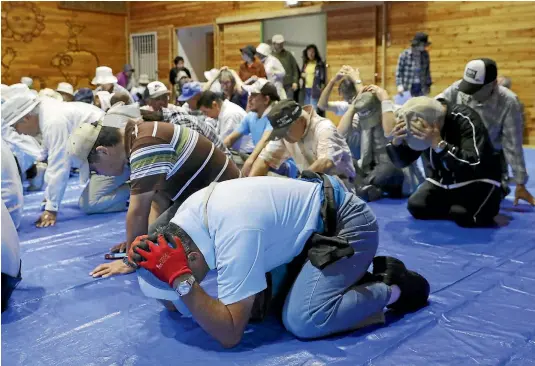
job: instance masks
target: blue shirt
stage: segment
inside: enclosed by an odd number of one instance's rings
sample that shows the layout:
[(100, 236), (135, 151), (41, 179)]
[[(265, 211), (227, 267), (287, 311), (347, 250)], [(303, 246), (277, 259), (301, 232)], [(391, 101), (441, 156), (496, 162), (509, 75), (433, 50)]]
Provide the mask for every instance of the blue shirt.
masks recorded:
[(247, 135), (251, 134), (254, 145), (257, 145), (260, 140), (265, 132), (265, 131), (272, 130), (272, 127), (267, 117), (266, 116), (259, 118), (256, 112), (249, 112), (243, 120), (239, 127), (238, 126), (237, 131), (243, 135)]
[(281, 265), (291, 262), (302, 250), (309, 237), (320, 228), (321, 217), (320, 213), (322, 196), (321, 184), (275, 177), (253, 177), (244, 179), (236, 179), (218, 183), (210, 197), (207, 208), (207, 227), (204, 226), (204, 209), (203, 200), (207, 189), (200, 190), (189, 197), (181, 206), (171, 221), (184, 229), (200, 249), (209, 267), (217, 272), (218, 297), (224, 305), (232, 304), (263, 291), (267, 286), (265, 277), (266, 273)]

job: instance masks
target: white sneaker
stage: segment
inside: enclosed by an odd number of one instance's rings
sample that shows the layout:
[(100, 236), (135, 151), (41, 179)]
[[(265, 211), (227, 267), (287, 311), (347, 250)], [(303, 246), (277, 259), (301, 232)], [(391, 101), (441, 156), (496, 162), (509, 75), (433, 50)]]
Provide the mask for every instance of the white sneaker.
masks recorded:
[(42, 162), (38, 162), (37, 164), (36, 162), (36, 167), (37, 173), (35, 177), (29, 180), (30, 184), (28, 188), (28, 191), (38, 191), (44, 188), (44, 180), (45, 172), (47, 168), (47, 164)]

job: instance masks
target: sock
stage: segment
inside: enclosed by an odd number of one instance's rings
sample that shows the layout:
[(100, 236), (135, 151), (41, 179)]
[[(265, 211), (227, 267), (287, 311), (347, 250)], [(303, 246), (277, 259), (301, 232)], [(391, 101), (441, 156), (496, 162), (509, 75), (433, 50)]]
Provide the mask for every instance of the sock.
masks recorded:
[(401, 292), (400, 288), (396, 285), (392, 285), (390, 286), (391, 290), (391, 295), (387, 305), (390, 305), (394, 303), (399, 299)]

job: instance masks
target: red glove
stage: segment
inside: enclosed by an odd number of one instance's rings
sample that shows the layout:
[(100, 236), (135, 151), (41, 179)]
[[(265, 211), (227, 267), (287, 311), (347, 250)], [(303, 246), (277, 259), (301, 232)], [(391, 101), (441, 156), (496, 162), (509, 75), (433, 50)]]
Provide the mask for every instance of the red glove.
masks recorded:
[(131, 244), (127, 254), (129, 262), (137, 265), (137, 261), (139, 261), (141, 257), (134, 252), (133, 249), (137, 246), (139, 245), (149, 237), (148, 235), (143, 235), (136, 237), (136, 238)]
[(132, 245), (134, 254), (132, 258), (135, 263), (153, 273), (160, 280), (166, 282), (171, 286), (176, 278), (185, 274), (191, 274), (192, 272), (188, 266), (187, 257), (180, 240), (177, 236), (173, 237), (175, 242), (176, 248), (171, 248), (164, 236), (160, 234), (158, 237), (158, 245), (147, 239), (142, 239), (136, 246)]

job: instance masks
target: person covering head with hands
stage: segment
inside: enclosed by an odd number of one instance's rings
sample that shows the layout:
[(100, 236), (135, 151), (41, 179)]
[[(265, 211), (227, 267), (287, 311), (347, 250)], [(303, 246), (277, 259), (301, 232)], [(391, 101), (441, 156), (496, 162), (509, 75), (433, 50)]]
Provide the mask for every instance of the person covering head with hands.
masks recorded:
[[(349, 106), (357, 95), (362, 91), (363, 87), (360, 75), (359, 69), (355, 69), (345, 64), (328, 83), (322, 92), (318, 101), (318, 108), (325, 111), (333, 112), (337, 115), (342, 116), (346, 113), (349, 108)], [(329, 101), (333, 88), (339, 83), (338, 89), (339, 95), (342, 97), (343, 101), (337, 101), (333, 102)]]
[[(130, 201), (126, 218), (126, 244), (119, 248), (113, 249), (125, 251), (136, 237), (154, 232), (158, 227), (167, 225), (182, 202), (194, 192), (209, 185), (213, 181), (222, 181), (240, 177), (240, 172), (233, 162), (209, 140), (195, 131), (183, 126), (159, 122), (143, 122), (138, 119), (131, 120), (123, 127), (111, 127), (95, 124), (81, 127), (76, 134), (76, 139), (72, 139), (71, 143), (82, 147), (77, 149), (72, 149), (71, 156), (78, 161), (83, 163), (98, 174), (109, 176), (120, 176), (124, 171), (126, 163), (130, 162)], [(97, 266), (90, 274), (95, 277), (106, 277), (116, 274), (132, 272), (132, 268), (121, 260)], [(171, 148), (162, 151), (162, 144)], [(159, 159), (154, 159), (155, 153)]]
[(424, 161), (427, 179), (408, 200), (408, 210), (416, 219), (443, 219), (452, 220), (462, 227), (489, 226), (494, 225), (494, 218), (498, 213), (501, 200), (499, 156), (494, 152), (485, 127), (477, 113), (468, 107), (426, 97), (419, 97), (411, 99), (397, 111), (397, 121), (390, 133), (391, 142), (387, 147), (387, 151), (395, 166), (402, 167), (414, 161), (421, 155)]
[[(309, 173), (301, 180), (270, 177), (239, 179), (214, 184), (192, 195), (180, 208), (167, 226), (154, 236), (136, 238), (129, 253), (130, 261), (136, 264), (139, 285), (145, 295), (165, 301), (169, 310), (174, 308), (186, 315), (191, 315), (202, 328), (225, 348), (235, 347), (245, 337), (244, 330), (260, 306), (260, 315), (275, 313), (289, 332), (302, 339), (315, 339), (360, 328), (372, 324), (384, 324), (385, 307), (401, 314), (417, 310), (427, 304), (430, 285), (424, 277), (410, 270), (395, 257), (375, 257), (378, 244), (378, 223), (371, 209), (355, 195), (346, 191), (336, 178)], [(216, 270), (217, 298), (210, 297), (200, 285), (210, 270)], [(281, 266), (288, 268), (277, 291), (271, 284), (270, 272)], [(272, 300), (259, 305), (258, 296), (263, 293)], [(233, 200), (228, 199), (228, 192), (240, 192)], [(373, 273), (366, 272), (373, 261)]]
[(510, 191), (508, 186), (509, 174), (508, 166), (510, 164), (516, 186), (514, 197), (514, 205), (523, 200), (535, 206), (535, 199), (525, 186), (529, 178), (526, 166), (523, 147), (523, 138), (524, 120), (521, 105), (516, 94), (510, 90), (498, 84), (497, 78), (498, 74), (497, 64), (494, 60), (485, 58), (468, 61), (462, 79), (455, 82), (436, 98), (444, 98), (450, 102), (465, 105), (475, 110), (480, 116), (487, 130), (494, 149), (499, 152), (502, 172), (502, 190), (505, 197)]
[(100, 120), (104, 113), (96, 107), (85, 103), (77, 102), (67, 103), (50, 98), (39, 99), (29, 93), (22, 93), (6, 101), (2, 106), (2, 116), (6, 123), (14, 128), (18, 133), (35, 137), (42, 134), (43, 158), (47, 158), (48, 164), (44, 177), (47, 184), (45, 192), (44, 211), (36, 223), (36, 227), (46, 227), (55, 225), (63, 196), (69, 179), (71, 166), (67, 152), (69, 135), (81, 125), (94, 122)]
[(302, 107), (292, 100), (284, 100), (274, 105), (267, 116), (273, 128), (269, 138), (270, 141), (262, 151), (256, 160), (249, 176), (259, 176), (266, 175), (270, 168), (279, 169), (282, 163), (292, 156), (301, 172), (307, 170), (316, 172), (337, 175), (350, 181), (354, 179), (356, 174), (351, 157), (351, 153), (346, 142), (339, 134), (334, 124), (329, 120), (318, 116), (311, 106)]
[(205, 91), (210, 90), (215, 81), (219, 81), (225, 99), (230, 101), (245, 110), (247, 106), (248, 93), (243, 88), (243, 82), (235, 71), (224, 66), (214, 74), (212, 78), (204, 85), (203, 90)]

